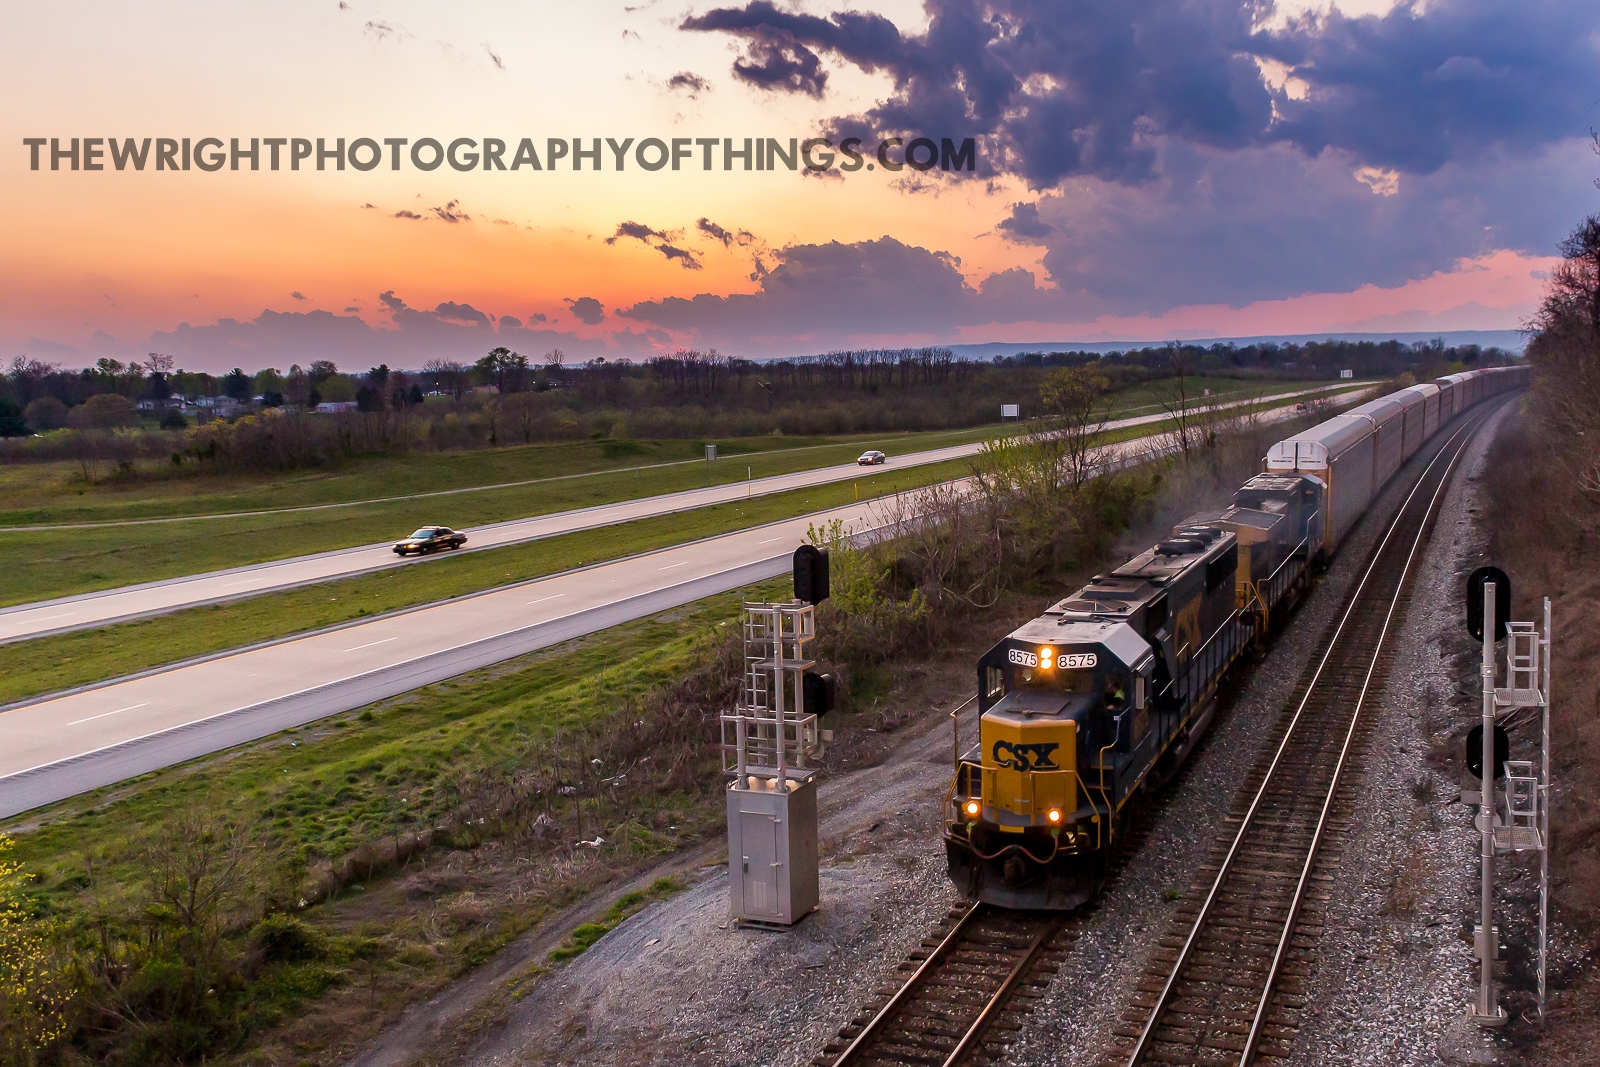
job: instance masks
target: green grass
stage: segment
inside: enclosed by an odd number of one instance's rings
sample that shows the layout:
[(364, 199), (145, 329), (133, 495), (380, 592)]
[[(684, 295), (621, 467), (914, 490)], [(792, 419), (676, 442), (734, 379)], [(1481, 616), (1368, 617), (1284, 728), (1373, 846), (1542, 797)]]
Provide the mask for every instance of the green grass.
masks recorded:
[[(949, 434), (907, 435), (723, 458), (706, 470), (704, 461), (648, 470), (611, 471), (584, 477), (422, 500), (402, 500), (312, 511), (268, 513), (231, 518), (131, 526), (31, 531), (0, 529), (0, 550), (7, 552), (9, 581), (0, 590), (1, 607), (384, 541), (427, 523), (444, 522), (458, 528), (704, 486), (744, 481), (747, 472), (758, 477), (848, 462), (867, 444), (880, 444), (891, 453), (982, 440), (995, 434), (994, 426)], [(411, 469), (436, 472), (454, 461), (477, 477), (500, 478), (512, 472), (511, 463), (525, 476), (541, 476), (583, 462), (595, 462), (595, 450), (618, 442), (590, 442), (583, 446), (541, 446), (453, 456), (433, 454), (374, 460), (343, 487), (372, 488), (365, 480), (380, 471), (386, 491), (412, 487)], [(344, 474), (304, 475), (279, 482), (286, 491), (301, 486), (300, 499), (308, 499), (320, 480), (340, 482)], [(586, 449), (587, 459), (560, 456), (568, 449)], [(1154, 431), (1149, 426), (1115, 435), (1112, 439)], [(0, 468), (0, 491), (5, 482), (17, 468)], [(652, 442), (650, 446), (681, 446), (683, 442)], [(1283, 383), (1272, 388), (1281, 392), (1298, 383)], [(417, 481), (434, 485), (431, 474)]]
[(400, 568), (151, 618), (21, 642), (4, 647), (5, 670), (0, 673), (0, 704), (120, 676), (189, 658), (542, 576), (593, 563), (851, 503), (870, 498), (962, 476), (970, 469), (967, 461), (959, 460), (901, 471), (879, 469), (856, 480), (796, 490), (549, 538), (541, 541), (430, 560), (425, 565)]
[(579, 924), (562, 944), (548, 954), (551, 963), (564, 963), (584, 953), (609, 932), (652, 902), (673, 896), (684, 888), (681, 879), (665, 877), (655, 880), (647, 889), (630, 891), (618, 898), (597, 922)]

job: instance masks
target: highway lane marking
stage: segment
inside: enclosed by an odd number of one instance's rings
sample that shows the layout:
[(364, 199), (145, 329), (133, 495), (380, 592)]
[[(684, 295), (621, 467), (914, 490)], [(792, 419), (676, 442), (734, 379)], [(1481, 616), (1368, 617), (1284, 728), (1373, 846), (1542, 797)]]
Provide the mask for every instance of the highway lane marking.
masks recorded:
[(74, 611), (64, 613), (60, 613), (55, 615), (36, 617), (31, 621), (40, 622), (69, 617), (78, 613)]
[(672, 564), (658, 568), (659, 571), (663, 571), (686, 565), (691, 561), (685, 560)]
[(537, 599), (533, 601), (526, 602), (526, 605), (534, 605), (565, 596), (567, 594), (561, 593)]
[(142, 703), (108, 712), (69, 722), (65, 725), (71, 726), (107, 717), (147, 706), (148, 702)]
[(765, 540), (757, 543), (760, 545), (763, 545), (785, 539), (781, 535), (780, 537), (776, 537)]
[(360, 645), (342, 650), (347, 653), (372, 647), (393, 641), (398, 639), (398, 635), (392, 637)]

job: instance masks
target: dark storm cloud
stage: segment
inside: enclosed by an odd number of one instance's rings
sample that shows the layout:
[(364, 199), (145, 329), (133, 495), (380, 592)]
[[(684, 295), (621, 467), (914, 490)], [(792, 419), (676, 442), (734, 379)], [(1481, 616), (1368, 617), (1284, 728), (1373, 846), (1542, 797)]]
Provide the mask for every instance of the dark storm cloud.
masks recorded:
[(605, 316), (603, 304), (595, 298), (586, 296), (574, 299), (569, 297), (565, 301), (574, 316), (587, 325), (598, 325)]
[[(820, 53), (893, 78), (893, 93), (864, 116), (836, 118), (835, 127), (865, 124), (882, 131), (973, 132), (991, 142), (981, 156), (1045, 189), (1078, 174), (1131, 184), (1157, 179), (1156, 142), (1163, 137), (1226, 150), (1285, 141), (1311, 155), (1330, 145), (1350, 152), (1358, 161), (1423, 173), (1485, 146), (1528, 146), (1584, 134), (1587, 110), (1600, 94), (1600, 60), (1595, 46), (1600, 4), (1467, 0), (1403, 3), (1383, 17), (1309, 16), (1273, 33), (1255, 28), (1270, 9), (1258, 0), (1086, 0), (1068, 5), (1038, 0), (927, 0), (927, 32), (909, 37), (882, 16), (840, 11), (824, 17), (794, 13), (758, 1), (685, 19), (683, 29), (726, 33), (743, 39), (746, 51), (733, 72), (749, 84), (818, 96), (827, 84)], [(1266, 84), (1256, 58), (1284, 63), (1309, 90), (1302, 100)]]
[(1600, 94), (1600, 4), (1574, 2), (1479, 0), (1429, 2), (1420, 16), (1411, 4), (1402, 4), (1382, 18), (1348, 18), (1336, 9), (1321, 18), (1298, 20), (1276, 35), (1257, 35), (1253, 50), (1290, 66), (1313, 88), (1307, 99), (1279, 101), (1274, 134), (1313, 154), (1328, 146), (1347, 150), (1363, 161), (1414, 173), (1429, 173), (1447, 162), (1494, 145), (1522, 150), (1585, 133), (1596, 121), (1595, 103)]

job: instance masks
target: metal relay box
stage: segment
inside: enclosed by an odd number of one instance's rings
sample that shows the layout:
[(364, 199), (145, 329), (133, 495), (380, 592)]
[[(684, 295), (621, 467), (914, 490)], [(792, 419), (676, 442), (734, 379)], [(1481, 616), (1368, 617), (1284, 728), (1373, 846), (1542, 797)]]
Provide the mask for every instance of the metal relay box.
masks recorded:
[(820, 898), (817, 846), (818, 828), (817, 787), (814, 780), (788, 779), (781, 788), (775, 779), (749, 777), (733, 780), (727, 790), (729, 839), (730, 905), (735, 921), (790, 926), (816, 907)]

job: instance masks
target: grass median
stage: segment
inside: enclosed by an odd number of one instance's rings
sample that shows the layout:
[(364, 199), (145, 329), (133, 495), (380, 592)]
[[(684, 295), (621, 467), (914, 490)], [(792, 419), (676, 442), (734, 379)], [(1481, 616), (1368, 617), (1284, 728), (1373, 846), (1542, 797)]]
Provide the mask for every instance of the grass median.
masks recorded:
[(183, 660), (564, 571), (583, 564), (591, 564), (886, 495), (963, 476), (970, 471), (970, 461), (958, 460), (900, 471), (884, 470), (855, 479), (573, 533), (508, 547), (434, 558), (420, 564), (155, 617), (16, 643), (2, 648), (7, 668), (0, 675), (0, 704), (113, 678)]

